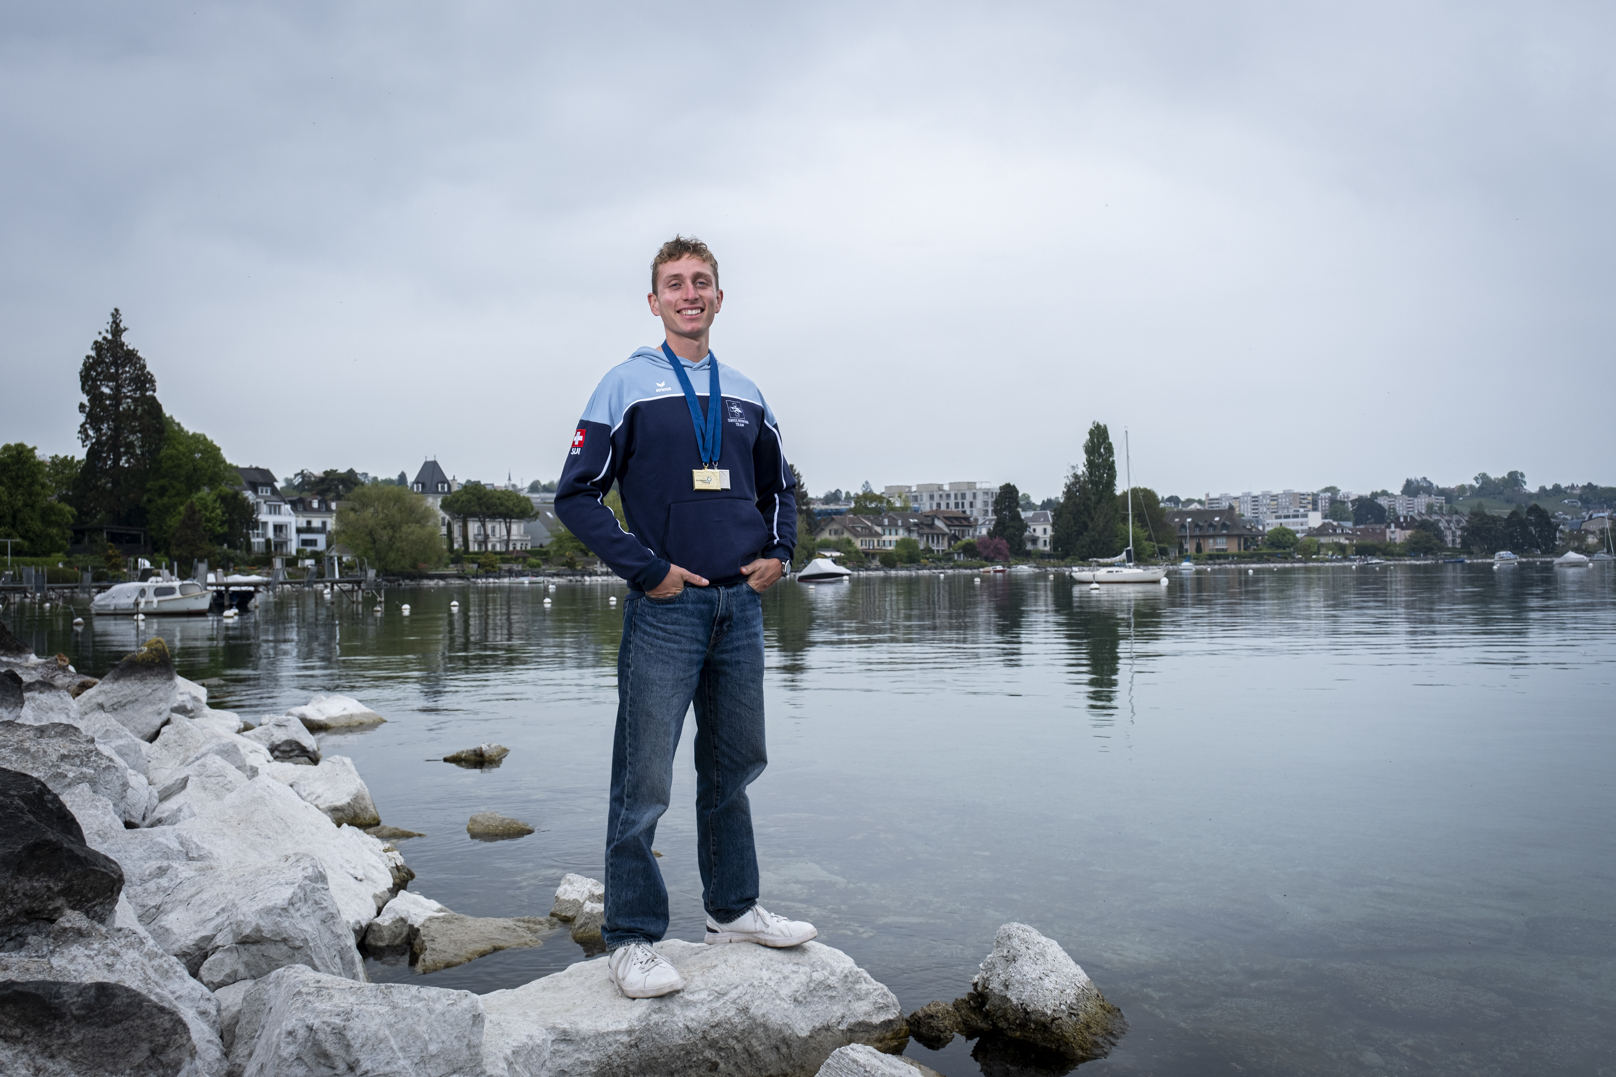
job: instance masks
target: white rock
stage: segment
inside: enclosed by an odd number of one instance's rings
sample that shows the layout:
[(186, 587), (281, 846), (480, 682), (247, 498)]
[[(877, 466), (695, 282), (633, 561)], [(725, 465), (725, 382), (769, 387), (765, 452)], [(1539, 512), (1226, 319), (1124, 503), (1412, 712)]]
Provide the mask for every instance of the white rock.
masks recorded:
[(175, 716), (148, 748), (148, 777), (162, 799), (172, 794), (174, 782), (188, 773), (192, 765), (204, 755), (215, 755), (249, 778), (257, 776), (260, 768), (271, 761), (263, 745), (234, 733), (230, 733), (207, 721)]
[(883, 1053), (863, 1044), (852, 1044), (833, 1051), (814, 1077), (918, 1077), (932, 1077), (936, 1072), (912, 1059)]
[(307, 852), (321, 860), (333, 895), (351, 934), (356, 938), (397, 891), (392, 865), (382, 842), (354, 827), (336, 826), (318, 809), (302, 800), (288, 787), (263, 774), (215, 805), (212, 811), (171, 828), (192, 853), (191, 859), (212, 859), (224, 864), (246, 864), (275, 860), (290, 853)]
[(604, 903), (604, 888), (602, 883), (594, 879), (569, 872), (564, 875), (556, 891), (551, 915), (565, 921), (570, 921), (577, 915), (585, 902)]
[(176, 675), (174, 679), (175, 692), (172, 710), (191, 716), (207, 710), (208, 691), (204, 687), (181, 676)]
[(224, 1050), (227, 1056), (232, 1048), (235, 1030), (246, 995), (257, 980), (239, 980), (216, 989), (213, 993), (219, 1008), (219, 1031)]
[(401, 891), (379, 913), (367, 928), (363, 940), (367, 949), (384, 950), (411, 945), (422, 923), (431, 916), (448, 914), (450, 910), (436, 901), (408, 891)]
[(125, 902), (121, 902), (111, 925), (105, 928), (73, 910), (59, 919), (49, 931), (29, 938), (20, 948), (0, 953), (0, 980), (41, 980), (78, 983), (109, 982), (124, 985), (173, 1010), (183, 1019), (194, 1044), (196, 1071), (211, 1077), (223, 1077), (226, 1068), (224, 1051), (219, 1035), (217, 1003), (207, 991), (186, 973), (184, 966), (161, 950), (139, 924)]
[(311, 855), (295, 853), (276, 860), (240, 866), (178, 865), (145, 874), (138, 886), (142, 921), (160, 947), (180, 960), (189, 972), (213, 990), (238, 980), (258, 978), (286, 965), (301, 964), (320, 972), (358, 980), (363, 978), (362, 962), (336, 904), (323, 866)]
[(309, 1077), (344, 1074), (396, 1077), (473, 1077), (482, 1074), (481, 1053), (485, 1017), (478, 996), (468, 992), (400, 984), (367, 984), (326, 976), (293, 965), (258, 980), (245, 994), (236, 1023), (229, 1071), (233, 1077)]
[(310, 703), (304, 706), (291, 708), (287, 713), (301, 722), (310, 732), (323, 732), (328, 730), (367, 726), (385, 722), (384, 718), (353, 698), (335, 694), (327, 695), (316, 695)]
[(998, 928), (993, 950), (980, 967), (970, 998), (999, 1033), (1049, 1049), (1076, 1061), (1103, 1057), (1126, 1027), (1120, 1011), (1105, 999), (1082, 968), (1055, 942), (1028, 925), (1011, 922)]
[(22, 688), (22, 707), (18, 720), (31, 724), (44, 724), (56, 722), (77, 724), (78, 712), (76, 702), (68, 690), (46, 681), (36, 680), (24, 684)]
[(278, 715), (265, 718), (261, 725), (242, 735), (264, 746), (276, 762), (316, 764), (320, 762), (321, 754), (317, 742), (300, 721), (288, 715)]
[(684, 991), (648, 1003), (623, 998), (608, 979), (605, 958), (581, 963), (523, 986), (481, 996), (488, 1018), (484, 1040), (484, 1060), (491, 1075), (611, 1077), (622, 1074), (654, 1074), (665, 1077), (814, 1073), (835, 1048), (856, 1042), (893, 1047), (902, 1045), (905, 1025), (896, 997), (839, 951), (815, 942), (783, 951), (748, 945), (708, 946), (670, 939), (655, 948), (679, 970), (687, 985)]
[(75, 725), (64, 723), (33, 725), (12, 721), (0, 723), (0, 760), (9, 768), (28, 773), (41, 780), (60, 796), (71, 787), (82, 783), (113, 805), (122, 819), (135, 825), (143, 823), (153, 803), (144, 779), (134, 772), (115, 754), (97, 744), (93, 737)]
[(245, 727), (245, 723), (235, 713), (223, 710), (205, 709), (193, 716), (193, 720), (200, 722), (223, 733), (234, 734), (240, 733)]
[(150, 825), (159, 826), (176, 824), (206, 811), (246, 784), (249, 779), (240, 771), (215, 754), (205, 754), (190, 765), (180, 777), (164, 789), (170, 791), (151, 814)]
[(141, 651), (127, 657), (77, 700), (80, 714), (104, 714), (122, 724), (139, 739), (150, 742), (169, 720), (176, 697), (176, 682), (171, 659), (162, 641), (153, 641)]
[(341, 756), (329, 756), (315, 766), (298, 765), (290, 763), (269, 763), (263, 769), (269, 776), (289, 786), (303, 799), (321, 810), (334, 822), (363, 828), (378, 825), (381, 821), (370, 794), (350, 758)]

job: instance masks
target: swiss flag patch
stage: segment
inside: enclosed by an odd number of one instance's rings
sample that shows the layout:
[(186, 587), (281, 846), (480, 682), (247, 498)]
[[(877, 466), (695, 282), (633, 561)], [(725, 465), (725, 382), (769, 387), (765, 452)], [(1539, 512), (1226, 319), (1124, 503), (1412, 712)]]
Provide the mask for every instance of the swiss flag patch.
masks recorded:
[(578, 448), (583, 446), (585, 439), (585, 431), (581, 428), (576, 430), (572, 442), (572, 447)]

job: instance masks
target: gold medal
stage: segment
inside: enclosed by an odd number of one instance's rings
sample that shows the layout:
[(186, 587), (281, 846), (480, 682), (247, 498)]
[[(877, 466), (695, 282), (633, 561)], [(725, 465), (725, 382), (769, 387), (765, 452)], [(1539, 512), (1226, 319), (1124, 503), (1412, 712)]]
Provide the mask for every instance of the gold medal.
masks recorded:
[(718, 469), (712, 468), (704, 468), (700, 469), (693, 469), (693, 488), (698, 491), (718, 491), (724, 488), (720, 482), (720, 473)]

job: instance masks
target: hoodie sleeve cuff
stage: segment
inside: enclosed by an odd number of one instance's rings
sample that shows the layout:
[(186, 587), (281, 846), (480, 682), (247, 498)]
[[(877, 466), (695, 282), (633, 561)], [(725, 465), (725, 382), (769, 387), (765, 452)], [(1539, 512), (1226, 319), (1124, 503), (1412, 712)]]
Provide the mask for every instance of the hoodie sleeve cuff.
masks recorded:
[(765, 558), (779, 559), (787, 572), (791, 571), (793, 551), (790, 547), (781, 544), (765, 550), (761, 556)]
[(631, 578), (629, 582), (635, 588), (642, 591), (648, 591), (653, 589), (661, 583), (671, 569), (671, 563), (661, 559), (655, 559)]

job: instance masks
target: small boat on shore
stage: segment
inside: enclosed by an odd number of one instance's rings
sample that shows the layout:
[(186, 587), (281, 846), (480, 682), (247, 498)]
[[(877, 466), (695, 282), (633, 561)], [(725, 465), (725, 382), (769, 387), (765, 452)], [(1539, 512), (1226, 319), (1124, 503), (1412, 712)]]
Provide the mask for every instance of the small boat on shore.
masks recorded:
[(1569, 551), (1554, 560), (1553, 564), (1555, 568), (1588, 568), (1591, 562), (1590, 558), (1580, 553), (1573, 551)]
[(148, 615), (206, 615), (212, 602), (212, 595), (208, 589), (191, 580), (153, 578), (144, 582), (119, 583), (95, 596), (91, 604), (92, 613), (98, 615), (126, 615), (138, 613)]
[(1494, 570), (1518, 567), (1520, 560), (1519, 556), (1508, 550), (1501, 550), (1494, 555), (1493, 564)]
[(1456, 556), (1442, 559), (1441, 563), (1448, 564), (1462, 564), (1467, 563), (1467, 559), (1462, 556)]
[(796, 574), (796, 578), (799, 582), (810, 583), (826, 583), (837, 582), (849, 577), (853, 574), (847, 569), (837, 564), (831, 559), (820, 557), (813, 560)]

